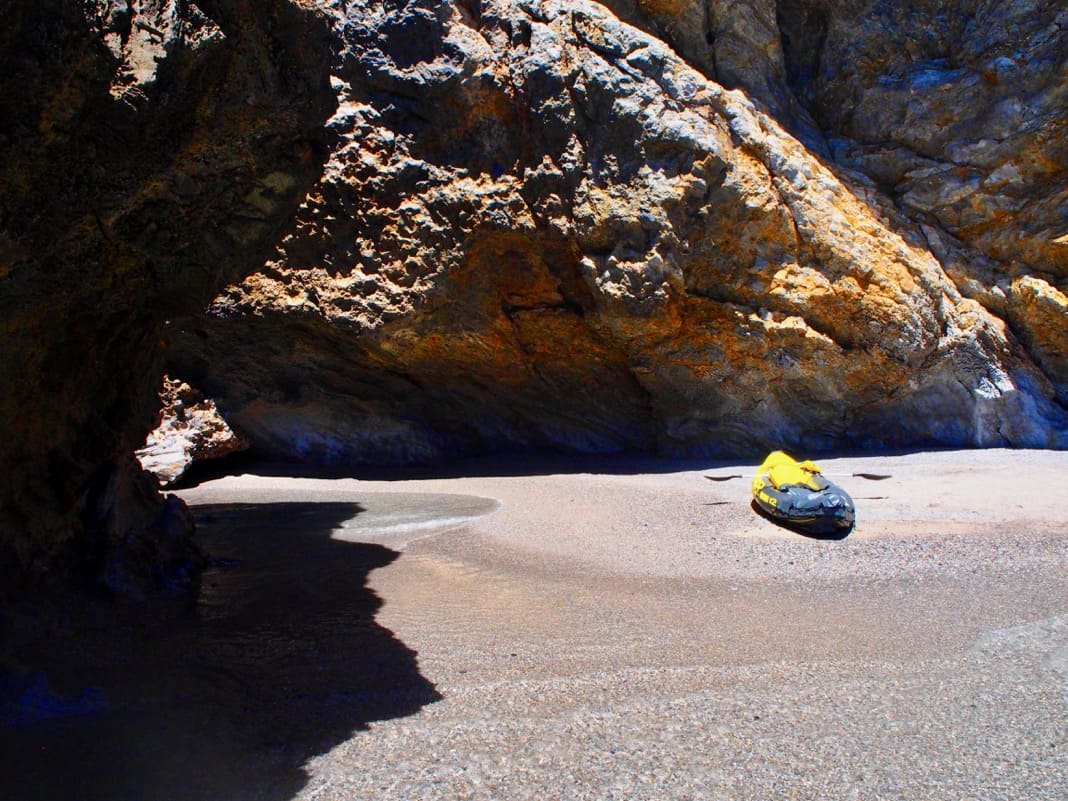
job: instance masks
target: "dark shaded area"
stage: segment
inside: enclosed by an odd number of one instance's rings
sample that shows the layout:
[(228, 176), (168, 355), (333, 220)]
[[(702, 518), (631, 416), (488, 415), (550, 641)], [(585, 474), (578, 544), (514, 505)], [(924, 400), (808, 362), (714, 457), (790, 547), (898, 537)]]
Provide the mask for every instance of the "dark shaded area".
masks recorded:
[(804, 107), (818, 120), (817, 95), (817, 82), (819, 78), (820, 60), (826, 38), (828, 21), (825, 13), (820, 7), (810, 7), (800, 4), (783, 2), (779, 0), (776, 4), (776, 17), (779, 26), (787, 79), (791, 88)]
[(849, 536), (855, 528), (855, 524), (845, 529), (822, 530), (795, 524), (783, 519), (768, 514), (754, 499), (750, 505), (754, 512), (775, 525), (792, 532), (815, 540), (842, 540)]
[[(446, 478), (575, 474), (636, 475), (736, 468), (747, 458), (741, 454), (732, 459), (658, 457), (640, 451), (606, 454), (579, 454), (559, 451), (527, 449), (408, 465), (340, 464), (322, 464), (265, 458), (254, 451), (239, 452), (225, 457), (195, 462), (169, 490), (188, 489), (226, 476), (246, 474), (281, 477), (326, 478), (349, 478), (380, 481), (398, 481)], [(957, 450), (949, 447), (883, 448), (876, 452), (859, 449), (843, 449), (807, 452), (806, 457), (826, 459), (870, 457), (875, 453), (881, 456), (906, 456), (911, 454), (947, 452)], [(751, 480), (750, 472), (744, 475), (736, 473), (706, 476), (710, 481)], [(878, 481), (893, 477), (889, 474), (855, 473), (854, 477)], [(757, 468), (766, 452), (751, 459), (753, 471)]]
[(441, 697), (419, 672), (416, 654), (374, 621), (382, 601), (367, 585), (369, 572), (393, 563), (399, 553), (381, 546), (332, 540), (331, 530), (362, 512), (355, 503), (281, 503), (277, 504), (203, 506), (194, 510), (205, 549), (213, 556), (212, 567), (204, 573), (202, 594), (193, 609), (159, 605), (115, 606), (81, 598), (22, 604), (3, 613), (0, 673), (0, 799), (106, 800), (289, 799), (305, 785), (305, 761), (340, 744), (373, 721), (411, 714)]
[(373, 481), (397, 481), (471, 477), (529, 476), (555, 474), (581, 474), (631, 475), (669, 473), (692, 470), (715, 469), (718, 463), (707, 460), (661, 458), (638, 452), (619, 454), (578, 454), (555, 451), (531, 450), (444, 460), (432, 463), (399, 466), (356, 464), (315, 464), (266, 459), (253, 453), (238, 453), (222, 458), (194, 463), (182, 477), (167, 489), (188, 489), (206, 482), (232, 475), (249, 474), (264, 476), (315, 478), (351, 478)]
[[(154, 424), (164, 352), (163, 325), (175, 313), (198, 313), (220, 287), (261, 265), (319, 172), (330, 145), (323, 125), (337, 106), (329, 81), (330, 25), (325, 15), (284, 0), (223, 0), (194, 4), (110, 4), (116, 20), (97, 17), (109, 4), (18, 0), (0, 5), (5, 23), (0, 33), (0, 371), (0, 475), (0, 598), (89, 574), (87, 580), (105, 593), (128, 599), (169, 592), (177, 585), (191, 585), (196, 559), (180, 507), (166, 504), (131, 456)], [(154, 60), (155, 69), (138, 77), (107, 43), (113, 27), (164, 26), (173, 36), (161, 52), (139, 52), (140, 63)]]

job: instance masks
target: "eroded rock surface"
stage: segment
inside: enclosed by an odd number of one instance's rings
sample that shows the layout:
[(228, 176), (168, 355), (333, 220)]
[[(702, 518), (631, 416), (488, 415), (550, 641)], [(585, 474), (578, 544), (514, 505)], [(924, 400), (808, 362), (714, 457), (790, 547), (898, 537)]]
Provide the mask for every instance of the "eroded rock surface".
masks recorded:
[(328, 27), (320, 14), (285, 1), (179, 3), (34, 0), (9, 7), (0, 35), (0, 379), (0, 584), (6, 594), (45, 576), (83, 571), (90, 582), (118, 596), (134, 597), (190, 583), (200, 556), (189, 538), (191, 524), (180, 502), (163, 498), (132, 456), (154, 423), (164, 353), (163, 324), (175, 314), (197, 311), (228, 281), (237, 280), (264, 258), (321, 167), (322, 122), (334, 108), (328, 80)]
[[(806, 450), (927, 444), (1065, 446), (1065, 413), (1054, 397), (1064, 391), (1057, 264), (1022, 260), (1050, 253), (994, 212), (985, 230), (1020, 243), (1011, 255), (990, 244), (998, 237), (948, 218), (949, 200), (918, 213), (915, 152), (943, 159), (950, 143), (986, 137), (993, 111), (973, 123), (964, 117), (1011, 90), (999, 84), (959, 107), (941, 90), (910, 105), (907, 98), (936, 83), (922, 69), (892, 93), (883, 76), (905, 64), (878, 49), (878, 26), (897, 21), (888, 44), (917, 35), (911, 15), (884, 20), (872, 4), (851, 38), (844, 4), (617, 3), (616, 10), (673, 41), (681, 54), (597, 4), (500, 0), (477, 3), (350, 4), (336, 17), (338, 112), (329, 124), (338, 141), (321, 179), (266, 268), (214, 299), (208, 319), (176, 326), (173, 368), (217, 398), (224, 413), (264, 453), (324, 461), (410, 462), (501, 447), (733, 455), (786, 445)], [(1020, 175), (1043, 225), (1056, 226), (1063, 209), (1042, 193), (1064, 178), (1037, 116), (1028, 130), (1045, 143), (1043, 166)], [(891, 151), (903, 179), (890, 185), (873, 165), (874, 142)], [(956, 46), (966, 32), (959, 26), (943, 30), (929, 57)], [(1064, 83), (1042, 68), (1050, 87), (1044, 108), (1052, 121)], [(1063, 37), (1053, 31), (1042, 55), (1063, 53)], [(886, 144), (877, 130), (880, 119), (905, 142)], [(892, 109), (929, 119), (927, 132)], [(977, 75), (989, 54), (970, 57)], [(731, 92), (704, 73), (741, 88)], [(867, 47), (883, 61), (858, 57)]]
[(260, 452), (319, 461), (407, 463), (505, 447), (740, 456), (776, 446), (803, 449), (937, 445), (1068, 447), (1068, 259), (1067, 10), (1052, 0), (722, 2), (718, 0), (459, 0), (313, 2), (210, 0), (200, 3), (20, 1), (0, 32), (0, 442), (0, 580), (7, 586), (76, 563), (112, 592), (134, 596), (187, 575), (197, 559), (180, 505), (165, 502), (132, 456), (153, 424), (165, 351), (176, 374), (213, 396), (228, 419)]
[(160, 422), (149, 434), (143, 446), (135, 452), (143, 468), (154, 475), (162, 486), (172, 484), (182, 476), (195, 461), (221, 458), (245, 450), (248, 446), (248, 442), (235, 433), (218, 411), (215, 402), (184, 382), (165, 375), (160, 395), (162, 407)]
[[(1048, 329), (1048, 306), (1035, 306), (1033, 292), (1012, 289), (1019, 282), (1038, 281), (1050, 287), (1044, 294), (1063, 297), (1068, 274), (1068, 7), (1049, 0), (977, 0), (948, 4), (935, 0), (907, 3), (819, 1), (790, 3), (753, 0), (728, 4), (713, 0), (608, 0), (620, 14), (665, 38), (687, 59), (725, 86), (742, 89), (817, 153), (832, 157), (837, 167), (866, 174), (926, 234), (927, 244), (965, 296), (975, 299), (1009, 322), (1065, 398), (1064, 372), (1050, 351), (1064, 353), (1063, 342)], [(1034, 328), (1043, 328), (1049, 333), (1035, 340)], [(702, 41), (699, 20), (707, 33)]]

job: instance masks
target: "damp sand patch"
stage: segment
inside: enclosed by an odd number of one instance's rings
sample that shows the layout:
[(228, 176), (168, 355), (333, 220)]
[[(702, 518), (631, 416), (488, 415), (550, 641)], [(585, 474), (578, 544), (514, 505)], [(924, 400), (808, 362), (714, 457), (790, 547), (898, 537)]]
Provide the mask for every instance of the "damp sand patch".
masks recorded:
[(461, 526), (495, 512), (502, 505), (496, 499), (477, 496), (430, 493), (370, 493), (360, 497), (363, 511), (334, 528), (331, 539), (347, 541), (372, 542), (398, 547), (402, 547), (412, 541), (436, 532)]
[(320, 512), (327, 507), (331, 508), (330, 539), (350, 542), (369, 542), (401, 549), (410, 542), (438, 532), (458, 527), (494, 513), (502, 506), (498, 499), (476, 495), (433, 492), (398, 492), (366, 491), (350, 482), (339, 483), (288, 478), (281, 487), (278, 480), (258, 480), (241, 477), (241, 482), (220, 482), (213, 486), (179, 493), (193, 509), (200, 522), (211, 524), (252, 504), (278, 513), (270, 516), (272, 526), (296, 530), (309, 523), (321, 529)]

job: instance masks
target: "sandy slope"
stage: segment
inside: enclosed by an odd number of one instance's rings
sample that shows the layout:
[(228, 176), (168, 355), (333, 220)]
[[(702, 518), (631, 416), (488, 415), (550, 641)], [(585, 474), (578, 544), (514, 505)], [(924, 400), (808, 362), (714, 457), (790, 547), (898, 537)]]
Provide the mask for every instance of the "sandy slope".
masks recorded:
[[(858, 526), (840, 542), (801, 538), (756, 516), (748, 506), (750, 465), (685, 466), (602, 464), (575, 474), (532, 464), (531, 474), (383, 481), (235, 476), (182, 492), (188, 502), (356, 501), (365, 511), (334, 527), (334, 540), (382, 543), (402, 556), (371, 575), (371, 586), (384, 602), (375, 619), (418, 655), (419, 670), (443, 698), (415, 713), (372, 724), (309, 761), (305, 798), (572, 798), (581, 799), (902, 798), (1061, 799), (1068, 791), (1068, 512), (1068, 453), (985, 451), (829, 459), (820, 463), (857, 498)], [(893, 475), (878, 483), (850, 477), (855, 471)], [(714, 484), (703, 476), (739, 474), (745, 478)]]
[[(1063, 801), (1068, 792), (1068, 494), (1068, 453), (984, 451), (825, 460), (822, 466), (857, 497), (858, 528), (841, 541), (815, 540), (779, 529), (749, 509), (748, 466), (624, 462), (461, 465), (453, 477), (383, 480), (248, 474), (210, 480), (180, 492), (193, 506), (204, 546), (214, 558), (196, 608), (175, 613), (88, 604), (28, 608), (2, 621), (9, 661), (0, 728), (0, 798), (183, 801), (550, 799), (672, 801), (676, 799), (955, 799)], [(855, 472), (893, 474), (877, 482), (850, 477)], [(706, 475), (744, 475), (728, 482), (709, 482)]]

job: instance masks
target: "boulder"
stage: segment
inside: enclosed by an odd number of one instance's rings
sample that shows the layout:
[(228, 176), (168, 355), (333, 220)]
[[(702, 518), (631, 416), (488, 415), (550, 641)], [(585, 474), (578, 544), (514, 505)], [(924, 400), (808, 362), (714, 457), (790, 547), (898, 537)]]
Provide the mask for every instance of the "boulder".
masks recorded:
[(165, 376), (159, 399), (162, 405), (160, 422), (149, 434), (144, 445), (136, 451), (137, 458), (143, 468), (154, 475), (162, 486), (174, 484), (194, 462), (224, 457), (247, 449), (248, 443), (234, 432), (218, 412), (215, 402), (180, 380)]

